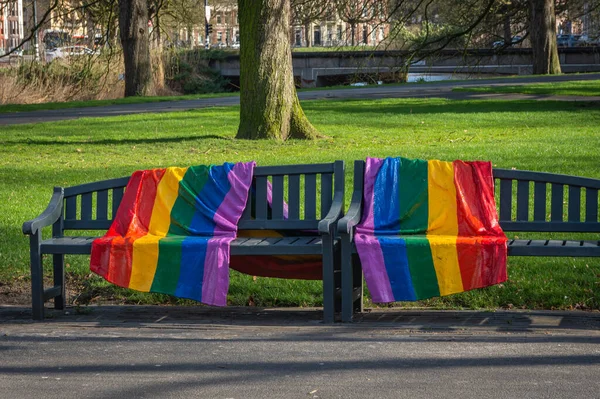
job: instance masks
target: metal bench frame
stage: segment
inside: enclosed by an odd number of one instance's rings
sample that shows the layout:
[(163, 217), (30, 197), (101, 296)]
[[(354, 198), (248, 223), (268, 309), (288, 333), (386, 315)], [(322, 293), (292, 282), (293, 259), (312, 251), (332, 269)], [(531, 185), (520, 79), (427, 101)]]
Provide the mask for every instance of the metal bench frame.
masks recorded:
[[(566, 175), (506, 169), (493, 169), (493, 177), (499, 188), (499, 222), (505, 232), (577, 233), (600, 233), (600, 227), (598, 207), (598, 193), (600, 189), (600, 180)], [(362, 292), (363, 286), (362, 270), (353, 240), (354, 228), (360, 221), (362, 214), (362, 209), (365, 161), (354, 161), (354, 187), (350, 206), (346, 215), (338, 223), (338, 230), (342, 243), (341, 255), (342, 269), (342, 322), (352, 322), (353, 312), (363, 312)], [(600, 236), (598, 240), (543, 240), (513, 239), (508, 241), (508, 256), (590, 257), (600, 257)], [(566, 207), (568, 220), (564, 220), (565, 200), (565, 187), (568, 193)], [(585, 209), (581, 208), (582, 189), (585, 189)], [(533, 185), (533, 204), (530, 203), (530, 185)], [(512, 186), (516, 184), (516, 197)], [(551, 184), (550, 192), (546, 189)], [(551, 206), (548, 210), (548, 200)]]
[[(324, 322), (329, 323), (334, 321), (335, 292), (340, 283), (339, 271), (340, 241), (335, 237), (337, 221), (343, 216), (344, 204), (344, 164), (342, 160), (326, 164), (292, 165), (255, 167), (253, 185), (255, 196), (249, 195), (245, 209), (238, 225), (238, 230), (273, 230), (294, 232), (305, 231), (315, 231), (311, 236), (276, 238), (238, 238), (231, 243), (231, 255), (286, 255), (321, 254), (323, 259), (323, 306)], [(65, 279), (64, 254), (90, 254), (92, 241), (97, 237), (64, 236), (66, 230), (108, 230), (120, 204), (129, 176), (64, 188), (55, 186), (53, 195), (47, 208), (41, 215), (23, 224), (23, 233), (30, 236), (30, 250), (33, 318), (41, 321), (44, 317), (44, 302), (53, 298), (55, 309), (65, 309)], [(43, 254), (51, 254), (53, 258), (53, 286), (45, 290), (43, 280)], [(52, 226), (52, 238), (43, 240), (41, 234), (43, 227)], [(284, 187), (287, 179), (288, 215), (284, 218)], [(267, 197), (268, 180), (272, 185), (272, 206), (268, 206)], [(303, 216), (301, 212), (301, 176), (304, 176), (304, 189)], [(317, 195), (320, 195), (321, 217), (317, 217)], [(317, 176), (320, 176), (320, 186), (317, 190)], [(95, 201), (95, 214), (92, 208)]]

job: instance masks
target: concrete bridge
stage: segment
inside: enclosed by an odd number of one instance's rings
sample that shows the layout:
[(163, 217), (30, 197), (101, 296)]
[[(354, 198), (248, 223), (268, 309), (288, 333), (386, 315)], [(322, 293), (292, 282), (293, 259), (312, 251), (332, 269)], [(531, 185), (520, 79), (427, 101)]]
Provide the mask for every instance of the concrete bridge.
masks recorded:
[[(338, 52), (293, 52), (294, 74), (299, 81), (302, 87), (326, 86), (328, 82), (350, 77), (352, 75), (388, 76), (402, 72), (409, 53), (402, 51), (342, 51)], [(514, 48), (501, 51), (489, 49), (465, 50), (444, 50), (434, 56), (410, 64), (409, 73), (462, 73), (522, 75), (532, 73), (532, 51), (527, 48)], [(582, 47), (578, 48), (560, 48), (559, 54), (562, 69), (564, 73), (586, 72), (600, 72), (600, 47)], [(210, 67), (219, 71), (223, 76), (238, 82), (240, 73), (239, 55), (229, 55), (222, 59), (210, 61)]]

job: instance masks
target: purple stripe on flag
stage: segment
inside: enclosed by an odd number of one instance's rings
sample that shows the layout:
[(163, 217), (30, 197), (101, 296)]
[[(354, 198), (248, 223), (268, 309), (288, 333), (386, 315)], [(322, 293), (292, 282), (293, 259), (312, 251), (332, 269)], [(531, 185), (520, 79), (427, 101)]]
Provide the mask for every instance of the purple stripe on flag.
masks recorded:
[(359, 225), (366, 230), (363, 232), (373, 234), (374, 232), (374, 186), (376, 181), (376, 177), (383, 163), (384, 159), (371, 158), (367, 158), (366, 161), (364, 177), (364, 187), (363, 196), (364, 206), (363, 219)]
[(365, 167), (363, 199), (364, 203), (363, 218), (360, 223), (356, 228), (355, 242), (357, 249), (363, 268), (367, 282), (371, 282), (373, 286), (369, 286), (370, 293), (379, 293), (378, 297), (373, 296), (373, 302), (390, 302), (394, 301), (393, 293), (386, 269), (382, 250), (379, 242), (374, 235), (374, 188), (377, 174), (383, 163), (384, 159), (371, 158), (367, 158)]
[(365, 276), (365, 280), (369, 283), (368, 288), (371, 293), (373, 302), (380, 303), (386, 303), (395, 301), (393, 292), (385, 265), (384, 255), (377, 237), (372, 235), (359, 233), (355, 235), (355, 242)]
[(237, 231), (237, 224), (245, 207), (255, 163), (236, 163), (227, 176), (230, 184), (230, 189), (213, 217), (215, 224), (214, 237), (208, 241), (204, 266), (204, 274), (202, 290), (202, 303), (218, 306), (226, 306), (226, 301), (229, 283), (229, 264), (230, 256), (229, 245), (235, 238)]

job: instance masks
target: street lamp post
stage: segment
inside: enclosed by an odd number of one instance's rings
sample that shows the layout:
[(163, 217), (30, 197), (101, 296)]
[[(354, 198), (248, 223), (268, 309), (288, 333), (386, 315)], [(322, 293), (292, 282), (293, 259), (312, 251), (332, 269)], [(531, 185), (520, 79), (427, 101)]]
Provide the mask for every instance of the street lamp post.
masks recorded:
[(34, 60), (36, 61), (40, 61), (39, 48), (38, 26), (37, 11), (37, 1), (33, 0), (33, 16), (34, 30), (33, 34), (34, 52)]
[(209, 34), (210, 34), (209, 30), (210, 12), (210, 8), (208, 4), (208, 0), (204, 0), (205, 10), (205, 48), (208, 50), (210, 47), (210, 41)]

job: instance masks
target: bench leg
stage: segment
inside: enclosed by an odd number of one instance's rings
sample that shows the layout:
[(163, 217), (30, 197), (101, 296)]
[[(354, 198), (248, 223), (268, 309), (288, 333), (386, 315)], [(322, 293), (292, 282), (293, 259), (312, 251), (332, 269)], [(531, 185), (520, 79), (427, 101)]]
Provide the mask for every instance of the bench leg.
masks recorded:
[(338, 246), (338, 250), (333, 252), (334, 256), (334, 294), (335, 302), (334, 311), (336, 315), (341, 314), (342, 308), (341, 285), (342, 284), (341, 279), (341, 252)]
[(30, 236), (30, 256), (31, 278), (32, 306), (33, 320), (44, 320), (44, 296), (43, 273), (42, 257), (40, 245), (41, 238), (40, 235), (39, 229), (36, 233)]
[(60, 294), (54, 298), (54, 305), (55, 309), (59, 310), (63, 310), (65, 306), (65, 281), (64, 258), (64, 254), (54, 254), (53, 257), (54, 279), (54, 287), (60, 287)]
[(335, 284), (334, 269), (334, 257), (332, 239), (331, 235), (322, 235), (323, 257), (322, 261), (323, 265), (323, 323), (330, 324), (334, 322), (334, 316), (335, 292), (334, 288)]
[(353, 254), (352, 257), (353, 285), (352, 283), (353, 290), (353, 294), (358, 291), (358, 297), (354, 300), (353, 305), (353, 311), (357, 313), (361, 313), (364, 311), (363, 298), (363, 291), (364, 293), (363, 284), (363, 278), (361, 265), (360, 260), (358, 254)]
[(352, 246), (349, 235), (342, 235), (341, 240), (341, 254), (342, 296), (342, 322), (351, 322), (353, 315), (353, 287), (354, 273), (352, 263)]

